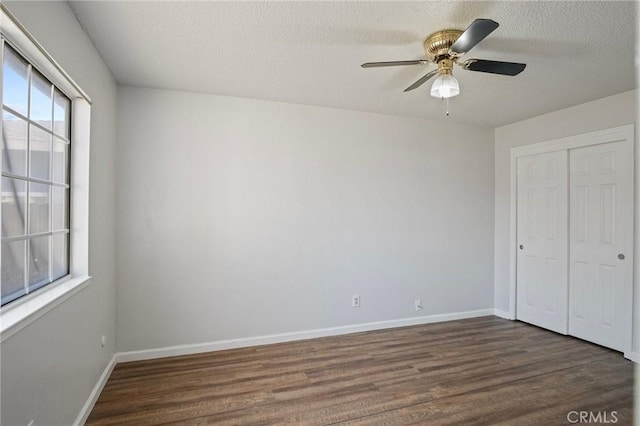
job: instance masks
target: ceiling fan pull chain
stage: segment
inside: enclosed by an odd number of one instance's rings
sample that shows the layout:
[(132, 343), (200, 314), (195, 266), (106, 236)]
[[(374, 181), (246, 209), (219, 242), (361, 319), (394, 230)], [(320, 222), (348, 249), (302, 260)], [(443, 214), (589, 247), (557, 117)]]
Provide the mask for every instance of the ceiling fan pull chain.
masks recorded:
[(446, 98), (446, 116), (449, 116), (449, 99), (451, 98)]

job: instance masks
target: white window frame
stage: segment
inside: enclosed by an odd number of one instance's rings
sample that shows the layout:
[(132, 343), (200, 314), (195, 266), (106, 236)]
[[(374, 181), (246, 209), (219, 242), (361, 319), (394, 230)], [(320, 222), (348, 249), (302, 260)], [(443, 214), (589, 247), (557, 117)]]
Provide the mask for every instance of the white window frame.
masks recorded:
[[(6, 8), (0, 2), (0, 63), (2, 63), (3, 46), (6, 41), (67, 96), (71, 99), (71, 119), (70, 192), (69, 225), (70, 229), (69, 248), (69, 275), (43, 287), (38, 291), (15, 300), (0, 308), (0, 341), (3, 341), (86, 287), (90, 283), (88, 251), (89, 245), (88, 219), (89, 207), (89, 181), (91, 100), (87, 95)], [(0, 114), (0, 127), (3, 118)]]

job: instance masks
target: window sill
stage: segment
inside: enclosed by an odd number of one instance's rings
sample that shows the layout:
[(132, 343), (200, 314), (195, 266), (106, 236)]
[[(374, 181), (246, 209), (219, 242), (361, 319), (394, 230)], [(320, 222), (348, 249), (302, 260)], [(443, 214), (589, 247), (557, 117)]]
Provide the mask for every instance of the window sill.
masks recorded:
[(52, 286), (46, 290), (30, 299), (12, 306), (8, 306), (0, 311), (0, 341), (4, 341), (80, 291), (88, 285), (91, 278), (90, 276), (84, 276), (80, 277), (72, 277)]

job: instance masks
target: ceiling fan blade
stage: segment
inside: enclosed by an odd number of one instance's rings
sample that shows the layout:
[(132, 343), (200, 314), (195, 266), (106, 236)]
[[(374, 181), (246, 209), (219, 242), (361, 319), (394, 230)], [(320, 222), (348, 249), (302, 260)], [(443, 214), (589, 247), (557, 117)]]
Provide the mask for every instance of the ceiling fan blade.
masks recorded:
[(407, 92), (415, 89), (420, 86), (432, 77), (438, 73), (438, 69), (436, 69), (428, 73), (415, 82), (410, 86), (405, 89), (404, 92)]
[(475, 19), (453, 44), (450, 49), (453, 52), (460, 54), (464, 54), (470, 50), (498, 27), (498, 23), (490, 19)]
[(518, 75), (520, 73), (526, 68), (526, 64), (522, 63), (517, 63), (497, 61), (477, 59), (470, 59), (463, 64), (464, 68), (468, 70), (489, 73), (512, 76)]
[(420, 60), (413, 60), (399, 61), (377, 62), (370, 62), (362, 64), (361, 67), (366, 68), (380, 67), (395, 66), (416, 65), (421, 64), (426, 64), (430, 62), (426, 60), (422, 59)]

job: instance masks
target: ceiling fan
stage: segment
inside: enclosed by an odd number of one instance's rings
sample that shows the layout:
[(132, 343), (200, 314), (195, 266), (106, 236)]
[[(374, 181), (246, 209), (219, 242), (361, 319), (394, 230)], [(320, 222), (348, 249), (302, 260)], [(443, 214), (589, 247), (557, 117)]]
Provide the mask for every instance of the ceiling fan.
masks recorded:
[(458, 95), (460, 91), (458, 82), (452, 74), (454, 63), (467, 70), (511, 76), (515, 76), (525, 69), (526, 64), (478, 59), (470, 59), (460, 63), (459, 58), (469, 51), (498, 27), (498, 23), (490, 19), (476, 19), (464, 31), (453, 29), (446, 29), (433, 33), (426, 38), (424, 44), (426, 59), (383, 62), (370, 62), (360, 65), (365, 68), (412, 65), (420, 65), (432, 63), (436, 64), (438, 68), (429, 72), (404, 90), (404, 92), (416, 89), (438, 73), (438, 77), (434, 82), (430, 92), (432, 97), (443, 98), (449, 98)]

